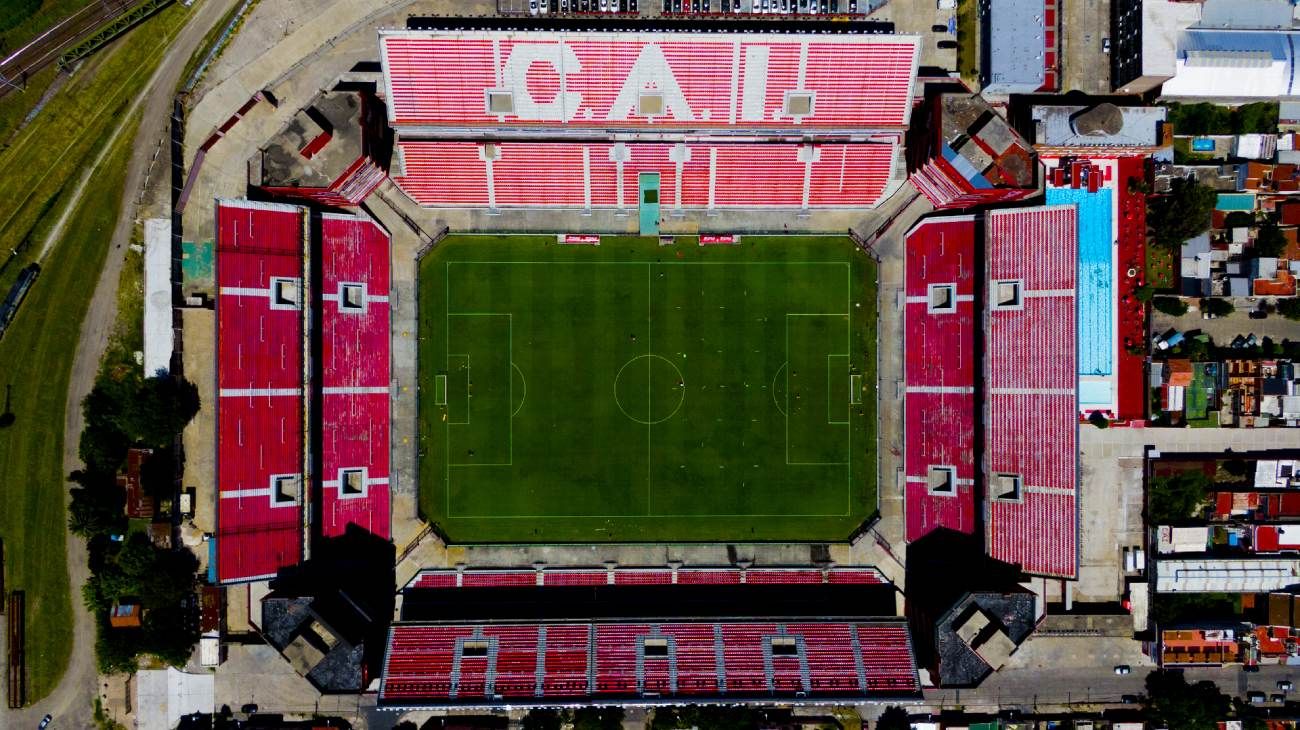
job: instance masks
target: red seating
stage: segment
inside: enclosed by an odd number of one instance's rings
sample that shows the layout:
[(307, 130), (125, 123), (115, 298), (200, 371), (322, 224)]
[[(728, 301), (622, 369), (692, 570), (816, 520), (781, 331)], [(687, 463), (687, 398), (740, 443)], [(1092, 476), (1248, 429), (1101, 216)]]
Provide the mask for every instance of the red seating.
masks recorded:
[(627, 569), (617, 569), (614, 574), (615, 585), (641, 585), (668, 584), (672, 583), (672, 571), (666, 568), (652, 568), (642, 569), (631, 568)]
[(552, 570), (542, 571), (544, 585), (551, 586), (571, 586), (594, 585), (603, 585), (608, 584), (609, 572), (605, 570)]
[(1021, 477), (1021, 493), (1008, 500), (991, 493), (986, 536), (991, 557), (1020, 565), (1028, 573), (1072, 578), (1077, 572), (1077, 358), (1075, 346), (1060, 347), (1060, 343), (1076, 343), (1076, 315), (1077, 229), (1073, 205), (990, 212), (987, 216), (988, 246), (986, 261), (989, 280), (1018, 280), (1023, 282), (1023, 306), (988, 312), (985, 358), (987, 418), (985, 425), (986, 468), (989, 475), (1012, 474)]
[(588, 624), (576, 625), (550, 625), (546, 627), (545, 646), (545, 672), (542, 690), (544, 695), (557, 697), (584, 696), (588, 695), (588, 657), (591, 649), (590, 634), (591, 628)]
[(586, 143), (555, 141), (498, 143), (402, 140), (399, 145), (405, 169), (393, 179), (420, 205), (436, 207), (540, 207), (582, 209), (636, 208), (640, 173), (654, 173), (659, 176), (661, 209), (752, 208), (857, 208), (875, 205), (884, 193), (899, 144), (898, 136), (888, 136), (874, 142), (808, 145), (792, 142), (758, 144), (748, 143)]
[(537, 572), (533, 570), (466, 570), (462, 576), (462, 587), (491, 587), (532, 586), (537, 585)]
[(737, 584), (741, 582), (740, 570), (734, 568), (712, 569), (682, 568), (677, 571), (677, 583), (682, 584), (697, 584), (716, 585)]
[[(303, 406), (304, 311), (301, 303), (305, 214), (301, 208), (245, 201), (219, 201), (217, 208), (217, 433), (217, 577), (222, 583), (272, 577), (280, 568), (298, 563), (302, 552)], [(282, 498), (276, 494), (278, 480), (297, 480), (287, 484)]]
[[(905, 450), (904, 456), (906, 536), (912, 542), (941, 527), (970, 534), (975, 530), (974, 478), (975, 474), (974, 433), (976, 420), (974, 387), (977, 370), (975, 344), (976, 320), (975, 283), (975, 222), (972, 216), (932, 217), (919, 222), (906, 236), (905, 396), (904, 400)], [(953, 467), (955, 481), (947, 491), (932, 491), (929, 484), (930, 468), (936, 466)], [(933, 287), (951, 286), (952, 306), (946, 310), (932, 306)]]
[(739, 694), (763, 692), (768, 692), (768, 680), (765, 668), (765, 656), (764, 639), (777, 633), (775, 625), (769, 624), (731, 624), (722, 626), (724, 649), (725, 679), (727, 692)]
[(751, 568), (745, 571), (745, 582), (751, 584), (815, 584), (824, 582), (823, 571), (816, 569), (787, 569)]
[(636, 624), (602, 624), (596, 626), (595, 650), (596, 654), (596, 694), (632, 695), (637, 693), (638, 638), (651, 632), (649, 626)]
[[(862, 624), (810, 621), (781, 626), (769, 623), (679, 622), (657, 625), (643, 623), (460, 625), (396, 624), (390, 635), (381, 690), (381, 703), (409, 706), (425, 704), (495, 705), (515, 699), (555, 698), (576, 701), (589, 697), (719, 698), (774, 695), (792, 698), (804, 694), (844, 697), (917, 695), (919, 687), (906, 625), (901, 622)], [(487, 656), (457, 656), (458, 640), (480, 639), (490, 643)], [(792, 654), (770, 654), (771, 639), (783, 635), (794, 640), (798, 649)], [(667, 654), (643, 655), (642, 641), (661, 639), (669, 645)], [(718, 654), (722, 654), (724, 683), (719, 684)]]
[[(765, 130), (842, 129), (900, 129), (908, 122), (916, 67), (918, 38), (872, 34), (764, 36), (699, 32), (598, 34), (583, 32), (383, 30), (381, 34), (382, 56), (389, 89), (389, 120), (397, 129), (478, 126), (537, 128), (650, 128), (673, 131), (733, 127)], [(680, 89), (680, 98), (668, 97), (660, 114), (643, 114), (627, 88)], [(807, 114), (797, 118), (785, 113), (787, 92), (810, 92), (816, 100)], [(493, 111), (484, 102), (490, 89), (509, 92), (515, 101), (508, 111)]]
[(534, 625), (519, 626), (489, 626), (484, 628), (484, 635), (497, 641), (497, 646), (493, 682), (493, 693), (513, 697), (530, 697), (536, 694), (536, 673), (538, 661), (537, 650), (539, 627)]

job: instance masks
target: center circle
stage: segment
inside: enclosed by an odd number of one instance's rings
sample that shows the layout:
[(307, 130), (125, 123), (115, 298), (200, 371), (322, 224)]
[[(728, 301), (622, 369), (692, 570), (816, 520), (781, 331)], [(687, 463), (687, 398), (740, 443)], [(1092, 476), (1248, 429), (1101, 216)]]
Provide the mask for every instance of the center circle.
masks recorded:
[(673, 362), (659, 355), (645, 354), (633, 358), (623, 365), (617, 373), (614, 384), (614, 391), (616, 403), (625, 416), (638, 423), (652, 425), (668, 420), (679, 410), (684, 400), (685, 390), (684, 376)]

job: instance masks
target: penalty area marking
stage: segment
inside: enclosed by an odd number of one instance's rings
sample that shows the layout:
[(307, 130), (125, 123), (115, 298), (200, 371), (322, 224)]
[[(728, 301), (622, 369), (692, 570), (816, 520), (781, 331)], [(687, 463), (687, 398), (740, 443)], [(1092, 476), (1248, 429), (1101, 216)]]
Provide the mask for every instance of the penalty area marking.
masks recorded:
[(447, 405), (447, 376), (442, 374), (435, 375), (435, 405), (442, 406)]

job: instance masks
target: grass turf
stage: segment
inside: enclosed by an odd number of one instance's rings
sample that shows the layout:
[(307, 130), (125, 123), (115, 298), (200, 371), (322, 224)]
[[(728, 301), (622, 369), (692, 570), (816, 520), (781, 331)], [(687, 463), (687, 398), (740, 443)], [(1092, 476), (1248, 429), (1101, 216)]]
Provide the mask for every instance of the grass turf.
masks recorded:
[(685, 237), (669, 248), (647, 238), (606, 238), (600, 247), (555, 244), (554, 237), (450, 236), (420, 262), (421, 510), (455, 542), (842, 540), (875, 511), (875, 266), (847, 237), (746, 237), (740, 246), (700, 246)]
[(72, 619), (65, 551), (66, 520), (63, 439), (79, 436), (63, 434), (64, 416), (73, 355), (79, 341), (80, 327), (103, 264), (118, 208), (134, 130), (133, 123), (93, 178), (82, 204), (69, 223), (67, 236), (54, 247), (26, 301), (0, 344), (0, 363), (4, 363), (6, 384), (11, 385), (9, 404), (16, 418), (12, 426), (0, 431), (0, 461), (25, 478), (6, 480), (0, 488), (6, 508), (0, 510), (0, 534), (5, 544), (6, 588), (26, 591), (28, 701), (40, 699), (52, 689), (67, 665)]

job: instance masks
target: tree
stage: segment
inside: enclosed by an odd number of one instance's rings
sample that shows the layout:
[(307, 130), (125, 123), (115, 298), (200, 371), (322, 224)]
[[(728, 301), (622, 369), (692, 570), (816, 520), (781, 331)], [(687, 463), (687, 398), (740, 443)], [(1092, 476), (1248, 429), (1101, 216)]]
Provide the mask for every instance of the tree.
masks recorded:
[(1145, 712), (1150, 721), (1181, 730), (1216, 730), (1219, 721), (1227, 717), (1231, 707), (1230, 699), (1212, 682), (1206, 680), (1190, 686), (1182, 673), (1162, 669), (1150, 673), (1146, 679)]
[(1258, 257), (1279, 257), (1287, 247), (1287, 240), (1276, 222), (1270, 220), (1260, 225), (1254, 243), (1254, 250)]
[(623, 721), (624, 713), (622, 708), (616, 707), (584, 707), (574, 711), (572, 718), (574, 730), (621, 730)]
[(1135, 297), (1142, 302), (1148, 302), (1152, 300), (1155, 294), (1155, 288), (1147, 284), (1140, 284), (1135, 290)]
[(896, 706), (889, 706), (882, 714), (876, 722), (874, 727), (878, 730), (909, 730), (911, 726), (907, 712), (902, 707)]
[(1095, 427), (1099, 429), (1104, 429), (1109, 427), (1109, 421), (1101, 411), (1093, 411), (1088, 417), (1088, 421)]
[(1243, 227), (1255, 227), (1257, 222), (1253, 214), (1243, 211), (1232, 211), (1225, 216), (1223, 228), (1227, 229)]
[(1158, 311), (1173, 316), (1183, 316), (1188, 310), (1188, 306), (1185, 301), (1178, 297), (1160, 296), (1152, 298), (1152, 306)]
[(1285, 299), (1279, 299), (1276, 306), (1277, 313), (1291, 320), (1300, 320), (1300, 298), (1287, 298)]
[(749, 730), (762, 724), (763, 716), (760, 711), (747, 707), (691, 706), (660, 707), (655, 709), (651, 722), (651, 730), (680, 730), (688, 728), (696, 728), (712, 730)]
[(175, 438), (199, 409), (199, 400), (196, 386), (189, 382), (164, 375), (147, 378), (141, 382), (135, 395), (125, 406), (122, 424), (127, 435), (136, 443), (155, 448), (170, 446)]
[(1212, 212), (1217, 201), (1217, 194), (1213, 189), (1201, 184), (1193, 178), (1174, 178), (1171, 183), (1171, 190), (1167, 195), (1149, 198), (1148, 223), (1155, 243), (1165, 248), (1176, 250), (1187, 240), (1196, 236), (1210, 228)]
[(1151, 479), (1148, 492), (1148, 522), (1157, 525), (1178, 522), (1189, 519), (1205, 500), (1207, 492), (1212, 485), (1210, 478), (1200, 471), (1185, 471), (1169, 476), (1155, 477)]
[(524, 730), (561, 730), (563, 723), (563, 718), (558, 711), (546, 709), (532, 709), (522, 720), (521, 725)]
[(1206, 298), (1201, 300), (1200, 304), (1202, 312), (1219, 317), (1223, 317), (1232, 314), (1235, 310), (1234, 305), (1226, 299), (1218, 298)]

